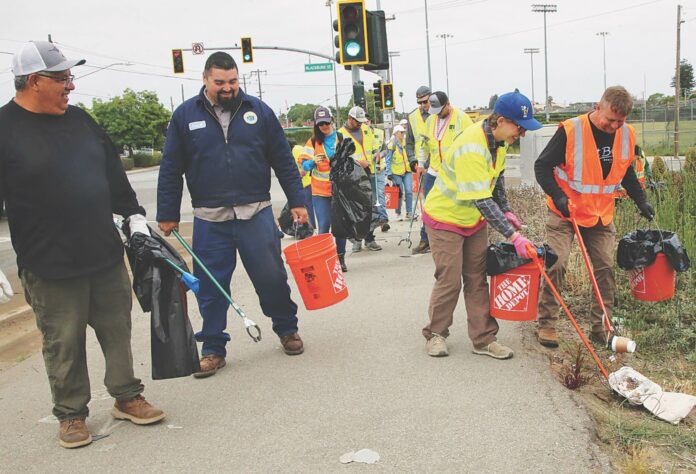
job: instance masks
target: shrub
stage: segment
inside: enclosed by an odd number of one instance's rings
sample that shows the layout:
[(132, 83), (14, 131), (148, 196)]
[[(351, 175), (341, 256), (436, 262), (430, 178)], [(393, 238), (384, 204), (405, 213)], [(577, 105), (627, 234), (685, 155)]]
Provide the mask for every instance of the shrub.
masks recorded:
[(135, 167), (147, 167), (156, 166), (160, 164), (161, 160), (161, 152), (155, 152), (154, 154), (144, 153), (135, 153), (132, 158), (134, 162)]
[(696, 147), (689, 147), (686, 152), (686, 158), (685, 162), (684, 171), (692, 175), (696, 174)]
[(121, 163), (123, 167), (123, 169), (127, 171), (133, 169), (135, 165), (134, 162), (133, 158), (129, 157), (121, 157)]
[(661, 156), (655, 156), (652, 163), (652, 172), (656, 180), (661, 180), (665, 177), (667, 170), (664, 160)]
[(287, 139), (293, 140), (298, 144), (302, 146), (307, 142), (312, 135), (312, 128), (300, 130), (295, 130), (291, 132), (286, 132), (285, 134)]

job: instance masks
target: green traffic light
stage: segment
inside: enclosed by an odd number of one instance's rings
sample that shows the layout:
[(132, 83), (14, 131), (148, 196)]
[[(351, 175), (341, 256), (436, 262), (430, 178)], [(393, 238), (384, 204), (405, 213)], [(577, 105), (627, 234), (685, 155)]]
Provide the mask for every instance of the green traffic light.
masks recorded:
[(250, 54), (249, 56), (248, 54), (244, 56), (244, 59), (248, 61), (249, 59), (250, 61)]
[(345, 43), (345, 51), (348, 56), (353, 57), (357, 57), (361, 52), (361, 48), (360, 44), (354, 41), (350, 41)]
[(385, 103), (387, 106), (391, 106), (392, 105), (392, 101), (390, 100), (386, 100)]

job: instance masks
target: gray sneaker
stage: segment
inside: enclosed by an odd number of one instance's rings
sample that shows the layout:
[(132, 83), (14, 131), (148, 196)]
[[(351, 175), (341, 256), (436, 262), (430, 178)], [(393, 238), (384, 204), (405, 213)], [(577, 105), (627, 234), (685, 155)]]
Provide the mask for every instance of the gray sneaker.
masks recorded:
[(374, 241), (372, 241), (367, 243), (366, 242), (365, 247), (369, 250), (374, 251), (378, 251), (382, 250), (382, 247)]
[(514, 354), (511, 349), (495, 341), (487, 345), (477, 347), (475, 346), (473, 350), (474, 354), (482, 355), (486, 355), (498, 359), (507, 359), (512, 358)]
[(429, 356), (436, 357), (443, 357), (448, 356), (448, 350), (445, 338), (438, 334), (433, 333), (431, 338), (426, 342), (426, 349)]
[(352, 252), (355, 253), (362, 251), (362, 242), (360, 241), (354, 241), (353, 244), (352, 248)]

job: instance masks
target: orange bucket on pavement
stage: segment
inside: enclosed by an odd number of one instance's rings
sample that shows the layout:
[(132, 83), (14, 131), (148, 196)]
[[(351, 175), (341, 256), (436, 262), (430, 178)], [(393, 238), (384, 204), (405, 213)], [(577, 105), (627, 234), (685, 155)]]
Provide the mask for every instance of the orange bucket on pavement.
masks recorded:
[(534, 262), (525, 264), (501, 274), (491, 276), (490, 291), (490, 315), (498, 319), (517, 321), (531, 321), (536, 320), (540, 278), (540, 272)]
[(670, 299), (674, 296), (676, 283), (676, 273), (668, 259), (664, 253), (660, 252), (656, 254), (656, 260), (650, 265), (646, 267), (630, 270), (629, 277), (632, 294), (637, 300), (644, 301), (655, 302)]
[(385, 194), (385, 207), (388, 209), (398, 209), (399, 193), (399, 186), (385, 186), (384, 190)]
[(299, 290), (306, 309), (311, 310), (324, 308), (340, 302), (348, 297), (348, 290), (338, 257), (333, 236), (328, 233), (310, 237), (287, 246), (283, 251)]

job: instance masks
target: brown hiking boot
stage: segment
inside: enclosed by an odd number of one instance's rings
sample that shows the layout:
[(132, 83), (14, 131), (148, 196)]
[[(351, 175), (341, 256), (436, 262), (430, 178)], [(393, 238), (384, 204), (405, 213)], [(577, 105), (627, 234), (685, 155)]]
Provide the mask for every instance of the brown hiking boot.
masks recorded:
[(60, 421), (59, 432), (59, 442), (62, 447), (70, 449), (87, 445), (92, 442), (92, 437), (86, 426), (84, 419), (80, 418), (70, 419)]
[(412, 249), (412, 253), (413, 255), (418, 254), (424, 254), (428, 252), (430, 248), (429, 246), (429, 242), (421, 240), (416, 248)]
[(161, 410), (154, 407), (148, 403), (142, 395), (139, 395), (134, 398), (129, 400), (116, 400), (115, 404), (112, 410), (112, 416), (117, 419), (128, 420), (139, 425), (148, 425), (159, 421), (165, 418), (165, 413)]
[(212, 354), (201, 357), (200, 362), (200, 371), (193, 374), (194, 378), (202, 378), (209, 377), (215, 374), (218, 369), (225, 367), (226, 363), (225, 358), (221, 356)]
[(555, 328), (551, 327), (540, 327), (537, 331), (537, 339), (539, 343), (543, 346), (551, 348), (557, 348), (559, 344), (557, 334)]
[(287, 336), (279, 337), (284, 350), (285, 354), (290, 355), (297, 355), (302, 354), (304, 350), (303, 346), (303, 342), (298, 333), (295, 333)]

